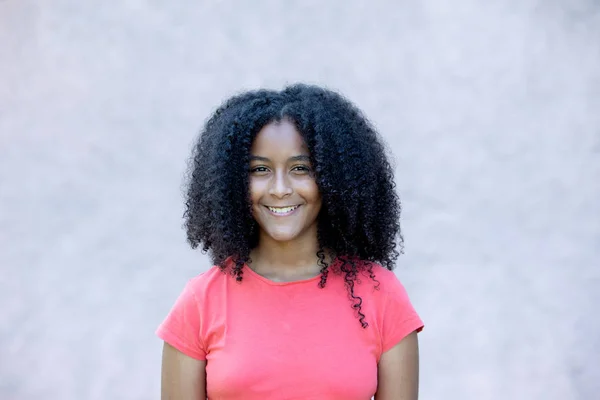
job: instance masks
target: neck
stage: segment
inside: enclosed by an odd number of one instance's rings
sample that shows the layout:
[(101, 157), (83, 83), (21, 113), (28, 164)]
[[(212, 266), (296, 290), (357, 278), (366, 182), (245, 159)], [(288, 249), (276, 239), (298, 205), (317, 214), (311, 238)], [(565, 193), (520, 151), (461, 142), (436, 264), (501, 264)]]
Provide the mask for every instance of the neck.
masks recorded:
[(292, 241), (286, 242), (279, 242), (267, 235), (261, 235), (258, 246), (250, 254), (252, 261), (251, 266), (253, 270), (260, 274), (275, 277), (314, 276), (318, 274), (320, 270), (317, 253), (319, 249), (316, 232), (306, 232), (306, 234)]

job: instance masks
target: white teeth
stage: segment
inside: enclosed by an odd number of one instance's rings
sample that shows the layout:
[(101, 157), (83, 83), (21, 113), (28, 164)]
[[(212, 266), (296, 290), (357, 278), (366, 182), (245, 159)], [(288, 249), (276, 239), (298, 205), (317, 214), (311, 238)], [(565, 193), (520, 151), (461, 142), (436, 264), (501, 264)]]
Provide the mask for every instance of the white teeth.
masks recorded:
[(293, 207), (278, 208), (272, 207), (268, 207), (271, 212), (278, 214), (285, 214), (297, 208), (299, 206), (291, 206)]

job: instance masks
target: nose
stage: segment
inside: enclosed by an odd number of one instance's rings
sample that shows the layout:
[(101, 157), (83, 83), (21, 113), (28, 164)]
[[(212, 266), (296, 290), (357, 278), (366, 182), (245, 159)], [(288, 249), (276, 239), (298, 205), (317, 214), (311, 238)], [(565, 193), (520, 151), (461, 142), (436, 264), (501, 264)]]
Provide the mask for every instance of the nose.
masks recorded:
[(269, 194), (279, 198), (283, 198), (292, 194), (293, 190), (291, 186), (287, 175), (284, 171), (280, 171), (275, 174), (274, 175), (269, 188)]

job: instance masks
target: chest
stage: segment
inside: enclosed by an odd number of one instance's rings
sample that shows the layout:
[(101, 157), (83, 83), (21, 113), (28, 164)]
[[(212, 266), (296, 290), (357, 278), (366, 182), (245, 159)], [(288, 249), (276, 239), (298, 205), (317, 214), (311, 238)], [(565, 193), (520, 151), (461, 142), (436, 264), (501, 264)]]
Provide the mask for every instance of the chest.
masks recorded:
[(222, 302), (221, 317), (211, 333), (205, 340), (208, 352), (207, 359), (207, 388), (210, 398), (227, 399), (347, 399), (370, 399), (377, 389), (377, 353), (379, 349), (379, 340), (374, 323), (367, 328), (362, 328), (347, 296), (343, 293), (327, 292), (326, 288), (310, 293), (297, 293), (292, 290), (286, 290), (251, 302), (242, 295), (232, 295)]

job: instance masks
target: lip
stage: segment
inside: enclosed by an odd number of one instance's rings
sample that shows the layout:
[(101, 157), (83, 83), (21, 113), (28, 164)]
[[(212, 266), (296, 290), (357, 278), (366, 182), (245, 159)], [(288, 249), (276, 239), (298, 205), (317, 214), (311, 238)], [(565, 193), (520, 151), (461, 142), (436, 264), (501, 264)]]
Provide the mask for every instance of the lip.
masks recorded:
[(295, 207), (294, 209), (288, 212), (283, 214), (279, 213), (275, 213), (270, 210), (269, 207), (270, 206), (264, 206), (268, 213), (273, 216), (278, 217), (283, 217), (288, 216), (293, 214), (299, 209), (301, 205), (296, 205), (292, 206), (274, 207), (272, 208), (278, 208)]

